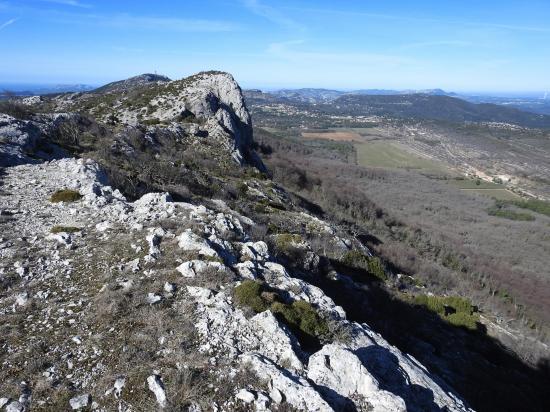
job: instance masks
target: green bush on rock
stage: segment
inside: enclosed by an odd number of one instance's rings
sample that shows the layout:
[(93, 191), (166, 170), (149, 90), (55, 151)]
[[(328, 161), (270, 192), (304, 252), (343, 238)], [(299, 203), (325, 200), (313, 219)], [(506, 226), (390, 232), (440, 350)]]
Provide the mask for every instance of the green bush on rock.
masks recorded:
[(308, 302), (300, 300), (296, 300), (289, 304), (278, 301), (276, 293), (264, 291), (264, 286), (259, 282), (250, 280), (246, 280), (236, 287), (235, 286), (234, 294), (236, 302), (241, 306), (249, 307), (257, 313), (270, 309), (275, 315), (292, 329), (314, 338), (325, 336), (329, 333), (329, 328), (327, 322), (319, 315), (317, 310)]
[(419, 295), (413, 298), (413, 302), (424, 307), (440, 316), (442, 319), (455, 326), (460, 326), (472, 330), (476, 330), (479, 319), (479, 314), (476, 307), (472, 305), (469, 300), (461, 297), (453, 296), (437, 296)]
[(67, 189), (61, 189), (53, 193), (50, 197), (50, 202), (54, 203), (67, 202), (74, 202), (80, 200), (83, 196), (78, 191)]
[(262, 285), (258, 282), (250, 280), (246, 280), (234, 289), (234, 293), (235, 299), (238, 305), (250, 307), (253, 310), (258, 313), (267, 310), (269, 306), (264, 300), (261, 296), (262, 290)]
[(387, 275), (386, 275), (382, 261), (377, 257), (372, 257), (368, 256), (361, 252), (357, 250), (351, 250), (353, 251), (346, 252), (340, 261), (345, 265), (352, 268), (366, 270), (370, 274), (383, 281), (387, 281)]

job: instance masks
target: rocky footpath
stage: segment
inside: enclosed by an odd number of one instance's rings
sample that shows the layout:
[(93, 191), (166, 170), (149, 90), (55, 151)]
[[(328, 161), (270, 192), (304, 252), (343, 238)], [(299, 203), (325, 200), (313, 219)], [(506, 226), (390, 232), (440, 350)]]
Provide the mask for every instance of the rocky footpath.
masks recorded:
[[(463, 411), (470, 410), (458, 397), (413, 358), (391, 346), (365, 324), (349, 323), (343, 310), (318, 288), (292, 276), (273, 256), (266, 242), (253, 240), (246, 230), (254, 227), (254, 222), (227, 207), (221, 200), (206, 206), (172, 201), (167, 193), (150, 193), (132, 203), (108, 186), (100, 167), (94, 161), (65, 159), (42, 163), (14, 166), (4, 170), (0, 196), (2, 231), (0, 242), (0, 316), (2, 320), (0, 404), (8, 411), (85, 409), (104, 410), (138, 410), (184, 406), (190, 410), (276, 410), (280, 408), (314, 411), (349, 410), (398, 411)], [(314, 353), (305, 349), (286, 324), (269, 309), (256, 314), (235, 302), (234, 289), (245, 280), (260, 280), (289, 301), (305, 301), (312, 305), (333, 330), (346, 330), (345, 335), (326, 340)], [(208, 373), (210, 384), (174, 379), (174, 374), (187, 374), (199, 366)], [(52, 194), (62, 189), (78, 192), (81, 197), (73, 202), (52, 202)], [(149, 356), (132, 352), (134, 338), (145, 343)], [(222, 379), (232, 383), (227, 394), (221, 394)], [(254, 378), (238, 379), (244, 370)], [(190, 393), (182, 397), (180, 390), (183, 386)]]

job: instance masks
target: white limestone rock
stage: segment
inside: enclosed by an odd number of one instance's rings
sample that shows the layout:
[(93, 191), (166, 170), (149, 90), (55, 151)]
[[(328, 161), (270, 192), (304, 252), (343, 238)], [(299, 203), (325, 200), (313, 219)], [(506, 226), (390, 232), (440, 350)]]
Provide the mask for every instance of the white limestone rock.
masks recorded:
[(149, 250), (148, 254), (144, 258), (146, 262), (153, 262), (160, 257), (161, 253), (159, 246), (163, 237), (167, 234), (161, 227), (151, 230), (149, 234), (146, 238), (149, 246)]
[(267, 381), (271, 390), (275, 389), (282, 394), (287, 403), (300, 410), (305, 410), (313, 412), (318, 412), (333, 411), (333, 409), (310, 384), (307, 380), (301, 377), (279, 367), (269, 359), (261, 355), (252, 353), (241, 355), (240, 360), (242, 365), (250, 368), (257, 374), (260, 379)]
[(23, 412), (26, 410), (25, 409), (24, 405), (19, 402), (20, 401), (12, 401), (10, 402), (6, 405), (5, 410), (7, 412)]
[(218, 271), (223, 271), (226, 267), (222, 263), (213, 261), (194, 260), (185, 262), (178, 266), (176, 270), (181, 273), (183, 277), (192, 278), (198, 275), (202, 272), (208, 268), (213, 268)]
[(346, 404), (341, 399), (347, 400), (358, 396), (366, 400), (372, 407), (373, 412), (403, 412), (407, 410), (404, 400), (399, 397), (381, 389), (379, 383), (369, 372), (358, 357), (351, 350), (334, 345), (325, 345), (321, 350), (310, 357), (308, 367), (308, 378), (320, 387), (327, 388), (326, 396), (330, 397), (334, 392), (341, 396), (332, 396), (333, 404), (344, 408)]
[(257, 242), (247, 242), (242, 245), (241, 252), (241, 260), (251, 260), (257, 262), (265, 262), (270, 258), (269, 251), (267, 244), (262, 241)]
[(73, 398), (71, 398), (69, 402), (72, 409), (75, 410), (79, 410), (87, 407), (91, 404), (92, 400), (91, 396), (88, 394), (84, 394)]
[(159, 295), (154, 293), (148, 293), (147, 297), (146, 298), (147, 303), (151, 305), (156, 304), (161, 302), (163, 298)]
[(335, 305), (334, 301), (329, 297), (319, 288), (299, 279), (294, 278), (289, 275), (284, 266), (274, 262), (267, 262), (262, 266), (264, 267), (263, 274), (264, 278), (272, 285), (280, 289), (287, 291), (292, 299), (299, 300), (303, 300), (316, 306), (320, 311), (330, 315), (337, 319), (345, 319), (346, 315), (342, 307)]
[(22, 306), (26, 305), (29, 299), (29, 296), (27, 291), (16, 294), (15, 303), (18, 306)]
[(199, 255), (214, 257), (218, 257), (218, 253), (211, 247), (205, 239), (195, 234), (189, 229), (186, 229), (178, 238), (178, 243), (179, 247), (185, 250), (192, 251), (197, 251)]
[(35, 148), (40, 138), (41, 134), (40, 125), (30, 121), (18, 120), (6, 114), (0, 114), (0, 136), (1, 140), (0, 147), (0, 167), (11, 166), (24, 163), (37, 162), (29, 157), (27, 153), (32, 152)]
[(167, 399), (165, 391), (163, 382), (159, 376), (155, 374), (148, 377), (147, 382), (149, 390), (154, 394), (157, 402), (161, 408), (165, 408), (167, 405)]
[(237, 393), (235, 397), (240, 400), (241, 400), (245, 403), (249, 404), (255, 401), (255, 395), (251, 392), (245, 389), (240, 389)]
[(114, 394), (116, 398), (120, 398), (123, 389), (126, 383), (126, 378), (123, 376), (116, 378), (113, 388), (114, 390)]

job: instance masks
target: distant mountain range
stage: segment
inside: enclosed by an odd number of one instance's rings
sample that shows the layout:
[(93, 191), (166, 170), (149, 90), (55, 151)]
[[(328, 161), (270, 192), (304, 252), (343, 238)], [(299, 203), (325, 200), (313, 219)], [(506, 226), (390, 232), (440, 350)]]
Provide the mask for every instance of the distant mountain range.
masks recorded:
[(344, 95), (333, 101), (333, 105), (352, 115), (369, 114), (402, 118), (409, 118), (455, 122), (491, 122), (510, 123), (526, 127), (545, 128), (550, 128), (550, 116), (528, 112), (512, 107), (489, 103), (474, 103), (455, 97), (442, 95), (412, 94), (410, 95)]
[(283, 89), (270, 92), (269, 93), (278, 97), (288, 98), (312, 103), (329, 102), (345, 95), (403, 95), (420, 94), (433, 95), (456, 96), (458, 95), (455, 93), (449, 93), (441, 89), (411, 90), (399, 90), (377, 89), (362, 89), (350, 91), (345, 91), (328, 89), (306, 88), (299, 89)]
[[(265, 92), (271, 96), (299, 102), (312, 103), (331, 103), (344, 96), (358, 96), (362, 95), (367, 96), (403, 96), (418, 95), (455, 97), (473, 103), (489, 103), (514, 108), (533, 113), (539, 114), (550, 115), (550, 95), (542, 93), (538, 96), (532, 93), (529, 94), (512, 96), (495, 96), (476, 94), (461, 94), (440, 89), (433, 89), (415, 90), (411, 89), (403, 90), (379, 89), (363, 89), (348, 91), (330, 89), (314, 88), (301, 88), (299, 89), (284, 89)], [(261, 98), (261, 90), (248, 90), (247, 94), (255, 94), (255, 98)]]
[(0, 98), (12, 93), (18, 96), (27, 96), (53, 94), (71, 92), (83, 92), (93, 90), (95, 86), (84, 84), (20, 84), (0, 83)]
[(249, 90), (245, 92), (246, 99), (252, 104), (259, 104), (280, 103), (300, 106), (304, 109), (321, 111), (326, 114), (360, 116), (369, 115), (384, 116), (395, 118), (442, 121), (455, 123), (470, 122), (492, 122), (513, 124), (525, 127), (538, 128), (550, 128), (550, 115), (538, 113), (526, 110), (523, 106), (517, 106), (510, 104), (500, 104), (475, 101), (475, 97), (468, 98), (445, 92), (439, 89), (418, 91), (410, 91), (393, 94), (388, 90), (363, 90), (351, 92), (346, 92), (323, 89), (299, 89), (295, 90), (283, 90), (267, 93), (256, 90)]

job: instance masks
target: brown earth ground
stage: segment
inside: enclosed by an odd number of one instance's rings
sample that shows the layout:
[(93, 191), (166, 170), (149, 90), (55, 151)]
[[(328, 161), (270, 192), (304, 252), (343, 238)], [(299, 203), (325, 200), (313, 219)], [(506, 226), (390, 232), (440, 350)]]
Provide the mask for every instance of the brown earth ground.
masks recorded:
[(329, 131), (325, 132), (301, 132), (302, 137), (312, 140), (315, 139), (321, 139), (339, 141), (343, 141), (358, 142), (365, 141), (365, 138), (359, 134), (354, 132), (336, 132)]

